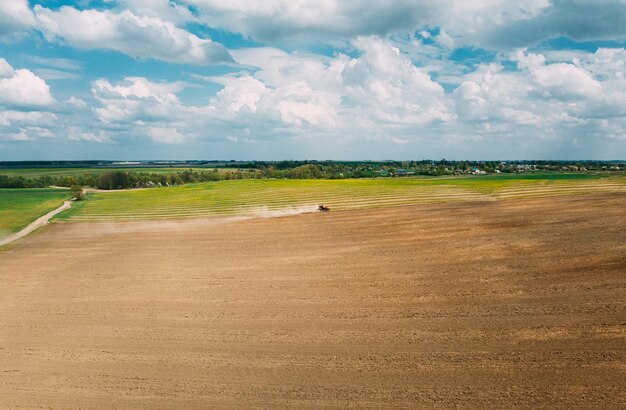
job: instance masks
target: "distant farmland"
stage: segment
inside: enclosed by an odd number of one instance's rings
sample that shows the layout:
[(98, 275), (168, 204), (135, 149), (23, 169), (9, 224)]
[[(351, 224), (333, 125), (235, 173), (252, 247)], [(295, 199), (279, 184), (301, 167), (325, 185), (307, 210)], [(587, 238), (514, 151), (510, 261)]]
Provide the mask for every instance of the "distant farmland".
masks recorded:
[[(357, 209), (472, 201), (493, 201), (516, 198), (573, 195), (607, 192), (626, 192), (626, 178), (619, 176), (604, 177), (593, 174), (576, 174), (539, 173), (535, 174), (494, 175), (475, 177), (424, 177), (329, 180), (286, 180), (258, 179), (221, 181), (145, 189), (110, 192), (90, 192), (85, 201), (77, 202), (69, 209), (55, 217), (55, 221), (117, 221), (178, 219), (185, 218), (205, 218), (240, 215), (246, 215), (285, 210), (301, 212), (314, 211), (318, 204), (327, 204), (334, 212)], [(45, 188), (41, 189), (0, 189), (0, 238), (15, 232), (42, 215), (59, 206), (70, 197), (69, 190)], [(52, 169), (44, 172), (44, 175), (76, 171), (66, 169), (58, 170)], [(174, 172), (180, 169), (163, 169), (163, 172)]]
[(198, 172), (205, 171), (210, 171), (216, 169), (220, 172), (228, 171), (233, 169), (227, 168), (199, 167), (106, 167), (97, 168), (95, 167), (58, 167), (54, 168), (0, 168), (0, 175), (5, 175), (13, 177), (20, 176), (27, 178), (34, 178), (44, 176), (62, 177), (71, 176), (79, 176), (85, 174), (99, 175), (111, 171), (134, 172), (144, 172), (158, 174), (173, 174), (190, 170)]

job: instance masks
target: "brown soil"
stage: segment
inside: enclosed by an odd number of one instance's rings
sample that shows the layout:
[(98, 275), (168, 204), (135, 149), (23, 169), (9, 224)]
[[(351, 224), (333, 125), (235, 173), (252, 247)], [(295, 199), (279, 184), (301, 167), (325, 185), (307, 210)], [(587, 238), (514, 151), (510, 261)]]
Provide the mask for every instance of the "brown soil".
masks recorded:
[(107, 408), (134, 407), (367, 407), (572, 407), (617, 408), (626, 406), (626, 194), (405, 207), (360, 211), (320, 213), (232, 222), (173, 225), (56, 223), (0, 254), (0, 407)]

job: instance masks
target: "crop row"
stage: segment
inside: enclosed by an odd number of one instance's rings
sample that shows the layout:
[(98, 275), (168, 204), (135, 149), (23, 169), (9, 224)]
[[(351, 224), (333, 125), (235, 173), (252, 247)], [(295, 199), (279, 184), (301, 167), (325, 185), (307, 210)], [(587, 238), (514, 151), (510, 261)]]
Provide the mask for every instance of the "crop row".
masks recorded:
[(270, 187), (252, 190), (248, 192), (239, 190), (219, 189), (209, 192), (198, 190), (199, 198), (187, 197), (177, 202), (177, 195), (170, 195), (166, 191), (161, 199), (151, 191), (147, 197), (125, 192), (115, 199), (121, 206), (106, 206), (109, 199), (114, 199), (118, 193), (97, 193), (92, 207), (89, 201), (67, 217), (68, 220), (85, 221), (166, 219), (192, 217), (215, 217), (231, 215), (249, 215), (264, 211), (274, 211), (306, 207), (305, 210), (314, 210), (318, 204), (323, 203), (338, 211), (364, 208), (465, 201), (488, 201), (541, 196), (556, 196), (597, 192), (626, 192), (626, 185), (607, 181), (596, 181), (587, 183), (521, 184), (497, 189), (491, 192), (482, 192), (451, 185), (429, 186), (407, 186), (402, 189), (385, 187), (370, 189), (363, 187), (349, 185), (344, 188), (322, 189), (318, 187)]

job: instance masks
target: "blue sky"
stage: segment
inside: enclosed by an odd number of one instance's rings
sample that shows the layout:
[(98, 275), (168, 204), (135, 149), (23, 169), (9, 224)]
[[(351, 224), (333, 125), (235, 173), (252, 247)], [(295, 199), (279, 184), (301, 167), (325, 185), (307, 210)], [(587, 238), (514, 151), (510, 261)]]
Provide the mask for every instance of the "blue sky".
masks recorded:
[(626, 0), (518, 0), (433, 1), (415, 0), (323, 0), (96, 0), (63, 1), (57, 0), (0, 0), (0, 160), (108, 159), (470, 159), (626, 159)]

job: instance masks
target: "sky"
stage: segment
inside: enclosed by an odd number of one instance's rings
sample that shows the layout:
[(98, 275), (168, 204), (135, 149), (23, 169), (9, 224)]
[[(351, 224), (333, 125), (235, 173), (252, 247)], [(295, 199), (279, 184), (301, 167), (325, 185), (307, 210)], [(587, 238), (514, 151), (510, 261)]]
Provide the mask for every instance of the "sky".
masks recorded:
[(172, 0), (0, 0), (0, 160), (157, 159), (224, 159), (247, 160), (320, 159), (342, 160), (429, 159), (513, 160), (518, 159), (626, 159), (626, 0)]

